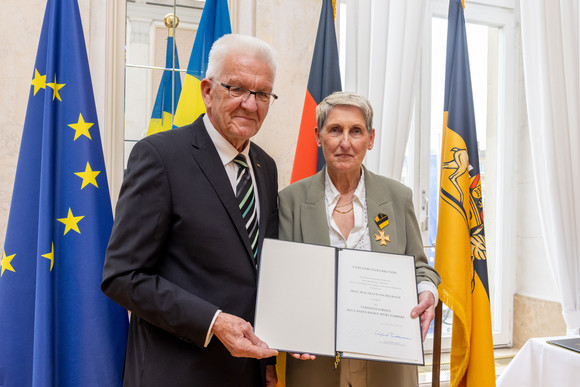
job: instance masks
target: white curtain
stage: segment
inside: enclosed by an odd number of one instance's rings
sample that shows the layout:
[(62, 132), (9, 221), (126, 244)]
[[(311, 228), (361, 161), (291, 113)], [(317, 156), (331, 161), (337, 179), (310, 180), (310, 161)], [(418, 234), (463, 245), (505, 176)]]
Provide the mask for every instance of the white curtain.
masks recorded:
[(523, 59), (527, 106), (534, 172), (540, 205), (539, 224), (542, 228), (548, 253), (548, 260), (561, 295), (562, 308), (568, 335), (580, 333), (580, 100), (579, 96), (580, 84), (579, 68), (580, 54), (579, 11), (578, 0), (520, 0)]
[(400, 180), (411, 121), (415, 86), (418, 78), (420, 49), (423, 25), (425, 20), (427, 0), (408, 1), (396, 0), (347, 0), (345, 83), (344, 90), (358, 93), (368, 97), (373, 106), (376, 135), (374, 149), (367, 154), (366, 166), (374, 172)]

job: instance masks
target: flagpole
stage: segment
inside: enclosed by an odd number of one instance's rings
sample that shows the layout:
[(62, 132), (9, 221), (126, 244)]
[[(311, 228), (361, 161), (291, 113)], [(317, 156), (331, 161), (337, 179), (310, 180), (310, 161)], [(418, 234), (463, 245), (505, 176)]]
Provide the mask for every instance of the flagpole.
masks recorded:
[(174, 14), (167, 14), (164, 19), (165, 24), (168, 29), (168, 36), (170, 37), (174, 37), (175, 27), (176, 29), (179, 24), (179, 17)]
[(433, 344), (432, 357), (432, 387), (440, 387), (440, 376), (441, 354), (441, 346), (442, 324), (442, 302), (439, 302), (435, 309), (434, 332)]
[[(175, 30), (179, 24), (179, 19), (177, 15), (170, 13), (165, 16), (164, 21), (165, 24), (168, 29), (168, 38), (174, 38)], [(175, 83), (175, 77), (180, 75), (174, 71), (173, 71), (171, 75), (171, 84), (174, 85)], [(177, 104), (175, 100), (174, 93), (171, 93), (172, 97), (171, 106), (176, 107)], [(176, 64), (175, 63), (175, 56), (176, 48), (172, 47), (173, 58), (172, 63)], [(175, 113), (173, 107), (171, 113), (172, 115), (172, 127), (173, 125), (173, 118)], [(176, 45), (175, 40), (173, 40), (173, 44)]]

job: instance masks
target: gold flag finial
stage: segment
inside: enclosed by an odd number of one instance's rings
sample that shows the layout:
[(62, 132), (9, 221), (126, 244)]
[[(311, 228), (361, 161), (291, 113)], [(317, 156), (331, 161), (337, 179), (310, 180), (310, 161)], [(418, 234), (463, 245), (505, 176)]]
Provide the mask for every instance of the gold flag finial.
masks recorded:
[(176, 15), (172, 14), (167, 14), (164, 19), (164, 22), (166, 26), (169, 30), (168, 32), (168, 36), (173, 37), (174, 35), (174, 31), (177, 27), (179, 23), (179, 19)]

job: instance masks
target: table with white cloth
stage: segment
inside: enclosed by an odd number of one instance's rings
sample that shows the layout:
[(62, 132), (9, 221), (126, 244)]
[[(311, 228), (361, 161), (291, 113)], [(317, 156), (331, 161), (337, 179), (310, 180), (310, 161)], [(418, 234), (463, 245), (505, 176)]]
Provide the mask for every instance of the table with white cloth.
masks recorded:
[(514, 387), (518, 386), (533, 387), (557, 387), (580, 386), (580, 353), (562, 347), (547, 343), (547, 340), (554, 340), (576, 338), (580, 336), (566, 336), (564, 337), (557, 337), (535, 338), (529, 339), (502, 373), (497, 380), (497, 387)]

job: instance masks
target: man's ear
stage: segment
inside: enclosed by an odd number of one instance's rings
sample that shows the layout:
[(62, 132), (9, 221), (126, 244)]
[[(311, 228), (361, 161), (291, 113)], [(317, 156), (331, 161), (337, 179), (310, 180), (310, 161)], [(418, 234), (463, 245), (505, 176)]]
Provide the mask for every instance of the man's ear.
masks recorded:
[(315, 127), (314, 132), (315, 130), (315, 134), (316, 142), (318, 147), (321, 147), (321, 143), (320, 132), (318, 128), (319, 127)]
[(201, 87), (201, 93), (206, 109), (211, 106), (211, 98), (210, 94), (213, 87), (213, 81), (207, 78), (204, 78), (201, 82), (200, 89)]

